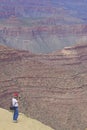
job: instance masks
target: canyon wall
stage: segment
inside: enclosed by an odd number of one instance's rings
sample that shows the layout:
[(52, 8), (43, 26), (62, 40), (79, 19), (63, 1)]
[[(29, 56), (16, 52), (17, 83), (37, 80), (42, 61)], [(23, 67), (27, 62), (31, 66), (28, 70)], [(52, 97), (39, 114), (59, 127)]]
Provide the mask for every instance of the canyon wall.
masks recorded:
[[(29, 26), (31, 27), (27, 26), (24, 27), (24, 25), (18, 18), (14, 17), (11, 18), (4, 23), (6, 24), (0, 24), (0, 40), (1, 44), (3, 44), (7, 46), (22, 50), (28, 50), (34, 53), (50, 53), (57, 50), (61, 49), (66, 46), (70, 46), (77, 43), (81, 40), (87, 41), (86, 34), (87, 36), (87, 26), (86, 24), (70, 25), (48, 25), (50, 26), (44, 25), (39, 25), (37, 21), (37, 25)], [(11, 25), (12, 22), (12, 27)], [(13, 25), (14, 22), (14, 27)]]
[(1, 0), (0, 3), (0, 43), (5, 45), (11, 47), (18, 49), (28, 50), (34, 53), (50, 53), (57, 50), (63, 49), (63, 47), (70, 46), (75, 44), (79, 42), (79, 40), (86, 38), (87, 32), (87, 21), (86, 14), (87, 10), (86, 8), (87, 4), (86, 1), (79, 0), (79, 2), (73, 1), (72, 2), (63, 0), (50, 0), (43, 0), (45, 1), (39, 0), (35, 0), (37, 1), (31, 0), (24, 0), (26, 1), (20, 0)]
[(23, 112), (30, 117), (37, 119), (46, 124), (49, 125), (56, 130), (64, 130), (62, 129), (71, 130), (84, 130), (87, 126), (87, 86), (86, 88), (87, 82), (87, 44), (85, 43), (83, 44), (78, 44), (77, 46), (67, 47), (62, 50), (54, 52), (50, 54), (43, 54), (45, 55), (39, 54), (35, 55), (27, 51), (21, 51), (1, 46), (0, 49), (0, 96), (1, 100), (0, 103), (0, 107), (4, 108), (9, 109), (9, 107), (11, 99), (13, 92), (18, 92), (20, 96), (20, 103), (19, 108), (20, 112)]

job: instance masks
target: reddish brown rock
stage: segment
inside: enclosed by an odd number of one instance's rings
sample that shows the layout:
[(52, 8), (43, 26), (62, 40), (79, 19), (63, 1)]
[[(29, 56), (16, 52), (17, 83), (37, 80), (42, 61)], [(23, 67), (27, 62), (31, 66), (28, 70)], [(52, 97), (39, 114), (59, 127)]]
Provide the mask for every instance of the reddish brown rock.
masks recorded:
[(20, 94), (20, 111), (33, 118), (35, 118), (54, 128), (56, 130), (64, 130), (62, 129), (71, 130), (84, 130), (87, 126), (87, 86), (87, 44), (78, 44), (77, 46), (69, 47), (57, 52), (55, 52), (51, 54), (43, 54), (35, 55), (27, 51), (21, 51), (1, 46), (0, 47), (0, 100), (0, 107), (2, 107), (8, 109), (10, 104), (11, 96), (15, 90), (17, 92)]

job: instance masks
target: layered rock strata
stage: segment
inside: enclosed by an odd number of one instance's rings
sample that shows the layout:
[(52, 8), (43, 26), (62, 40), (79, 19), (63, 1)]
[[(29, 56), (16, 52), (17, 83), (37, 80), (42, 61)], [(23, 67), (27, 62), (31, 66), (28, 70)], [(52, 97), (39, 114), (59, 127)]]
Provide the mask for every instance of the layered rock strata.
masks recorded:
[(4, 108), (9, 109), (10, 102), (12, 94), (16, 91), (20, 94), (20, 111), (23, 112), (30, 117), (35, 118), (48, 125), (49, 125), (56, 130), (65, 130), (63, 129), (70, 130), (84, 130), (87, 126), (87, 45), (86, 43), (84, 44), (79, 44), (76, 46), (69, 47), (65, 48), (64, 49), (50, 54), (46, 54), (42, 55), (43, 54), (36, 55), (31, 53), (27, 51), (21, 51), (1, 46), (0, 47), (0, 100), (0, 107)]

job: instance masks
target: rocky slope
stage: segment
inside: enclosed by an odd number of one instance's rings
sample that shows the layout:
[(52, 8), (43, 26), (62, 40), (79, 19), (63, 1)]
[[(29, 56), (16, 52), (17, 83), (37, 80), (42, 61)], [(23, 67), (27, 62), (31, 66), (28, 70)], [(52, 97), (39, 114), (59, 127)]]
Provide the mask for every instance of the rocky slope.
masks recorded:
[(36, 55), (31, 53), (27, 51), (21, 51), (1, 46), (0, 47), (0, 100), (0, 107), (4, 108), (9, 109), (10, 102), (12, 94), (16, 91), (20, 94), (20, 111), (24, 113), (30, 117), (37, 119), (47, 125), (49, 125), (56, 130), (65, 130), (63, 129), (70, 130), (84, 130), (87, 126), (87, 72), (87, 43), (83, 43), (85, 44), (78, 44), (77, 46), (67, 47), (62, 50), (54, 52), (50, 54), (43, 54), (45, 55), (40, 54)]
[(0, 118), (1, 122), (0, 124), (0, 128), (3, 130), (16, 130), (14, 129), (19, 130), (25, 130), (23, 129), (27, 130), (31, 129), (32, 130), (54, 130), (50, 128), (51, 127), (46, 126), (40, 122), (33, 119), (31, 119), (26, 116), (22, 113), (20, 113), (19, 118), (17, 123), (13, 123), (12, 118), (12, 114), (14, 114), (6, 110), (0, 108), (0, 116), (1, 114)]

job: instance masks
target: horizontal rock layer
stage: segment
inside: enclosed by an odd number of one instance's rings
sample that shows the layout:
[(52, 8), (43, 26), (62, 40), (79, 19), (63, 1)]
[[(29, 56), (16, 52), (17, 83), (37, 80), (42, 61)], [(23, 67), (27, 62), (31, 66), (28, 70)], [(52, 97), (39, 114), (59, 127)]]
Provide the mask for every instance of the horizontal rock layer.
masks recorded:
[(48, 125), (49, 125), (56, 130), (61, 130), (65, 129), (70, 130), (74, 130), (78, 129), (81, 130), (86, 128), (87, 120), (87, 108), (86, 110), (87, 104), (87, 51), (87, 44), (85, 43), (83, 44), (78, 44), (77, 46), (67, 47), (62, 50), (54, 52), (50, 54), (43, 54), (45, 55), (39, 54), (35, 55), (27, 51), (21, 51), (9, 48), (5, 46), (0, 46), (0, 96), (1, 100), (0, 103), (0, 107), (4, 108), (9, 109), (10, 102), (13, 92), (18, 92), (20, 96), (20, 111), (31, 117), (35, 118)]
[[(25, 26), (24, 28), (24, 24), (18, 19), (14, 18), (11, 19), (15, 19), (17, 20), (12, 20), (16, 22), (12, 22), (13, 23), (11, 27), (11, 25), (11, 21), (10, 20), (6, 22), (4, 23), (6, 24), (0, 24), (0, 40), (1, 44), (2, 44), (19, 49), (28, 50), (34, 53), (50, 53), (54, 51), (58, 50), (66, 46), (70, 46), (70, 45), (82, 42), (86, 42), (87, 40), (86, 36), (87, 34), (87, 26), (86, 24), (70, 25), (55, 25), (51, 26), (43, 25), (39, 26), (38, 22), (37, 25), (29, 27)], [(10, 25), (9, 27), (8, 23), (10, 24)], [(14, 24), (16, 23), (17, 25)], [(10, 21), (10, 23), (9, 22)]]
[(76, 1), (74, 0), (71, 2), (68, 0), (67, 1), (63, 0), (57, 0), (59, 1), (53, 0), (43, 0), (45, 1), (39, 0), (24, 0), (26, 1), (20, 0), (1, 0), (0, 3), (0, 43), (5, 45), (19, 49), (28, 50), (34, 53), (50, 53), (57, 50), (62, 49), (63, 47), (72, 45), (77, 43), (82, 39), (87, 41), (86, 35), (87, 35), (87, 17), (86, 13), (87, 11), (86, 6), (87, 8), (87, 2), (82, 0)]

